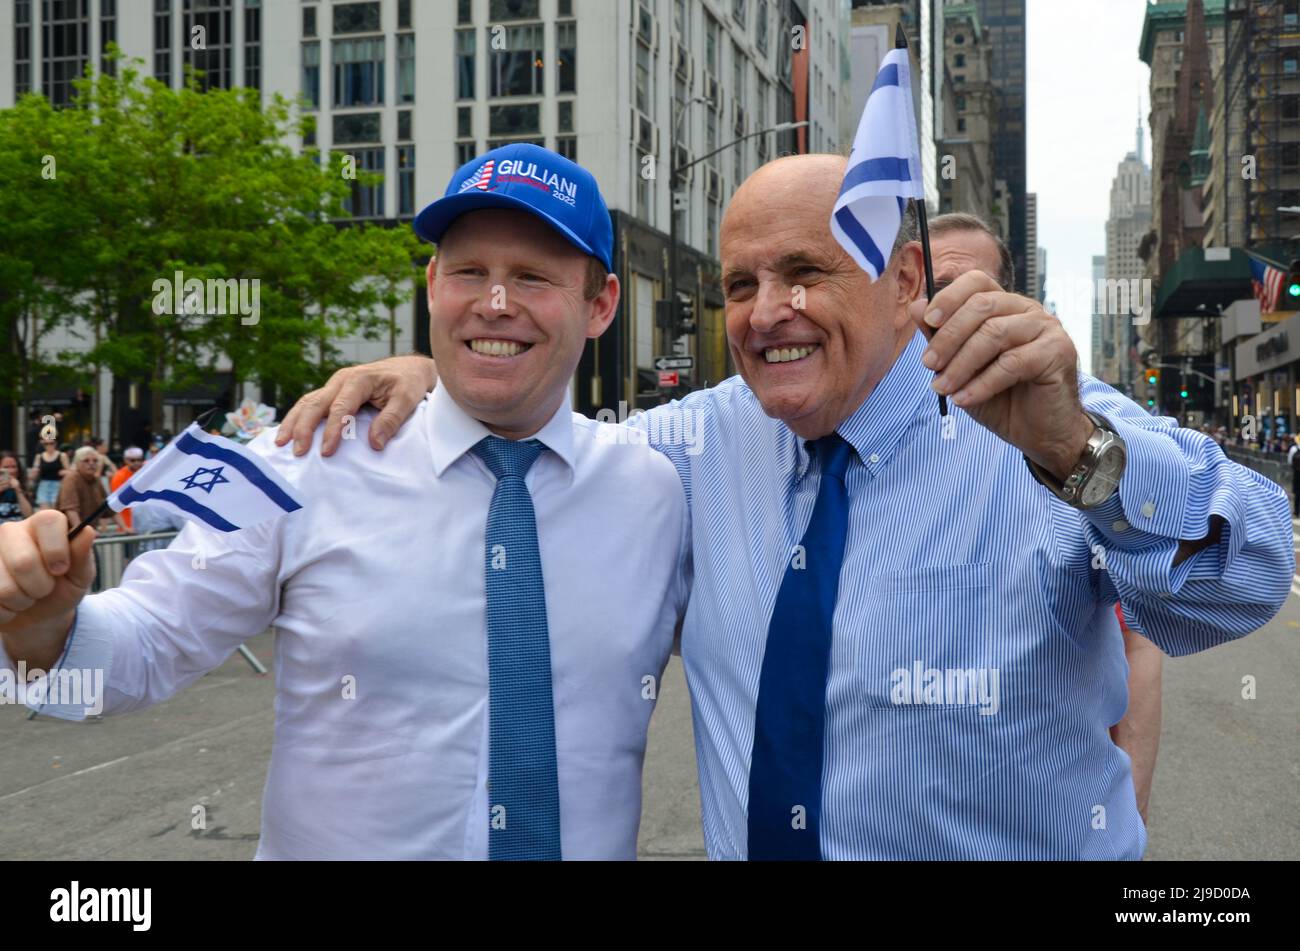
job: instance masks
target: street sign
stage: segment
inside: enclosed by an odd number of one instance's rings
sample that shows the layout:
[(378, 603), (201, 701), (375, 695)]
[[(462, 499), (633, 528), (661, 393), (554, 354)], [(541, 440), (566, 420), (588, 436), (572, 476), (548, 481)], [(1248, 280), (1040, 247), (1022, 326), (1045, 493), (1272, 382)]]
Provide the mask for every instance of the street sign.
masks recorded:
[(693, 368), (693, 356), (688, 355), (684, 356), (679, 356), (663, 355), (655, 358), (654, 365), (655, 369), (660, 371), (671, 370), (689, 370)]
[(661, 370), (658, 374), (658, 384), (660, 388), (675, 387), (679, 385), (679, 373), (676, 371), (665, 371)]

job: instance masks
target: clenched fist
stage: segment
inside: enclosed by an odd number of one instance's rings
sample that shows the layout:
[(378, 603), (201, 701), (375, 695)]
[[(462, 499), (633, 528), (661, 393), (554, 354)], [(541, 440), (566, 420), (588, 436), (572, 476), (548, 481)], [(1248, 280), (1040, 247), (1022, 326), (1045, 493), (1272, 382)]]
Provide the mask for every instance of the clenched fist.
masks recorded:
[(44, 510), (23, 521), (0, 524), (0, 637), (8, 654), (16, 662), (25, 660), (30, 668), (49, 669), (58, 661), (73, 623), (76, 607), (89, 590), (95, 576), (95, 565), (91, 547), (96, 533), (88, 526), (71, 543), (66, 539), (71, 526), (62, 512)]

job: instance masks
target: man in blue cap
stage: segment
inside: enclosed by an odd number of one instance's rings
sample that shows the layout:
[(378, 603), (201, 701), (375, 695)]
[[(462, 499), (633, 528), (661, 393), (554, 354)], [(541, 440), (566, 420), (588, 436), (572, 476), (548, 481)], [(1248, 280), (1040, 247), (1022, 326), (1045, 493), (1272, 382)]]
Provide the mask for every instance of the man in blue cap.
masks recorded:
[[(89, 530), (68, 545), (63, 514), (44, 512), (0, 534), (0, 632), (8, 657), (36, 668), (104, 669), (104, 713), (132, 710), (165, 699), (226, 659), (245, 638), (276, 627), (276, 734), (263, 803), (259, 858), (634, 859), (647, 727), (689, 584), (687, 508), (673, 464), (636, 438), (615, 438), (569, 408), (569, 385), (586, 341), (603, 333), (615, 313), (620, 285), (611, 271), (612, 226), (593, 176), (558, 154), (523, 143), (494, 150), (459, 169), (442, 198), (417, 216), (416, 230), (440, 247), (427, 272), (431, 343), (443, 380), (381, 457), (356, 442), (332, 459), (275, 448), (271, 430), (250, 443), (302, 494), (302, 512), (221, 538), (191, 523), (168, 549), (136, 558), (118, 588), (85, 598), (93, 576)], [(44, 713), (81, 720), (83, 709), (46, 704)], [(367, 410), (355, 422), (364, 438), (375, 414)]]

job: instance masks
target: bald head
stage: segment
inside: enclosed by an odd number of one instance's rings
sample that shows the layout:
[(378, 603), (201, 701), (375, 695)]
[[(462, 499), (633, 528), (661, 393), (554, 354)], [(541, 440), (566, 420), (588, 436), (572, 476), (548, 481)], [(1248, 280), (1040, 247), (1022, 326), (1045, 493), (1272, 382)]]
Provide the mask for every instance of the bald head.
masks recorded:
[(783, 210), (796, 209), (802, 214), (829, 222), (847, 167), (847, 158), (832, 154), (808, 154), (778, 158), (760, 167), (741, 184), (732, 197), (724, 214), (721, 229), (724, 236), (731, 229), (760, 227)]

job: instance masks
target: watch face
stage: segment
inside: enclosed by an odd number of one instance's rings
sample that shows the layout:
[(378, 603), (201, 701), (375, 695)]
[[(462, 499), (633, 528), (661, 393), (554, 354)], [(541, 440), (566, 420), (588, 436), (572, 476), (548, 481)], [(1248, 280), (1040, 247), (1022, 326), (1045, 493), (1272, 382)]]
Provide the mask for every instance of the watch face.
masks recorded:
[(1125, 468), (1126, 454), (1120, 445), (1113, 445), (1104, 450), (1095, 470), (1085, 486), (1081, 495), (1080, 504), (1086, 507), (1093, 507), (1106, 501), (1117, 489)]

